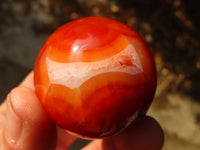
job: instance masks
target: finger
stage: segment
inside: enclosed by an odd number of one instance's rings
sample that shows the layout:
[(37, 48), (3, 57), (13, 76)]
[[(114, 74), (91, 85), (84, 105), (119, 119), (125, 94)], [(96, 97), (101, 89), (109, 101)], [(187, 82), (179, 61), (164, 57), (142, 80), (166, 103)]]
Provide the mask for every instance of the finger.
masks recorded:
[[(57, 127), (57, 143), (56, 150), (65, 150), (73, 143), (76, 138), (76, 137), (69, 134), (63, 129), (62, 129), (59, 127)], [(20, 85), (22, 87), (28, 87), (34, 90), (35, 90), (34, 83), (34, 72), (32, 71), (22, 82)]]
[(1, 115), (5, 115), (6, 113), (6, 103), (4, 101), (4, 103), (0, 105), (0, 113)]
[[(35, 90), (34, 83), (34, 75), (33, 71), (31, 72), (27, 75), (27, 77), (19, 84), (20, 88), (21, 86), (30, 88), (34, 90)], [(0, 106), (0, 112), (3, 108), (5, 111), (4, 107), (5, 109), (6, 102), (4, 101)]]
[(66, 130), (59, 127), (57, 127), (57, 143), (56, 150), (65, 150), (77, 139), (78, 138), (74, 136), (69, 134)]
[(34, 73), (32, 70), (32, 72), (28, 74), (26, 78), (21, 82), (19, 86), (27, 87), (32, 89), (35, 90), (34, 83)]
[(153, 118), (147, 117), (143, 117), (142, 119), (132, 126), (128, 128), (122, 133), (116, 136), (111, 137), (103, 140), (98, 140), (94, 141), (84, 148), (84, 150), (94, 150), (92, 149), (99, 150), (148, 150), (161, 150), (163, 145), (164, 137), (163, 132), (160, 126)]
[(32, 89), (25, 87), (19, 87), (13, 90), (12, 90), (8, 97), (6, 101), (7, 103), (7, 121), (6, 126), (4, 132), (5, 141), (4, 145), (9, 149), (13, 150), (17, 149), (18, 150), (44, 150), (46, 149), (51, 150), (55, 149), (56, 143), (56, 136), (57, 134), (55, 125), (47, 118), (45, 113), (42, 108), (37, 97)]

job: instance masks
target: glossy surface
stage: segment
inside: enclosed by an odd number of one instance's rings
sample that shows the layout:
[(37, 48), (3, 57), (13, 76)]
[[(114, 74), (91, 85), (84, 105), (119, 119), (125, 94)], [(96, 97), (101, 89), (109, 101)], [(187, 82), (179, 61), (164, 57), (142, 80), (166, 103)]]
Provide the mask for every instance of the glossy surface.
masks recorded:
[(73, 133), (86, 137), (96, 138), (110, 136), (119, 132), (131, 123), (137, 117), (145, 113), (152, 101), (155, 92), (157, 79), (154, 60), (147, 46), (136, 32), (127, 26), (115, 20), (102, 17), (90, 17), (76, 20), (64, 25), (55, 31), (47, 40), (43, 46), (38, 56), (35, 66), (35, 84), (36, 92), (49, 117), (58, 125)]

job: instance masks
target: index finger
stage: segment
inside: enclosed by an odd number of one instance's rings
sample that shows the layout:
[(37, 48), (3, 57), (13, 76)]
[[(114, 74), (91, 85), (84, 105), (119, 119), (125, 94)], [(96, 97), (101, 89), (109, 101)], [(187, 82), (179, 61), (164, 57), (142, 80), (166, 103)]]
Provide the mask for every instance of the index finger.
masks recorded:
[(29, 73), (26, 77), (19, 85), (20, 86), (26, 87), (30, 88), (35, 91), (34, 80), (34, 72), (33, 71)]

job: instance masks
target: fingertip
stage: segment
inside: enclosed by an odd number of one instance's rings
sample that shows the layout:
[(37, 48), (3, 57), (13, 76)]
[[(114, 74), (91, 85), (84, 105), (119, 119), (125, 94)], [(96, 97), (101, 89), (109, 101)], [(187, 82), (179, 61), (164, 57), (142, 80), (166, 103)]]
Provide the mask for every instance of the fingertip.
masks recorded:
[(62, 128), (57, 126), (57, 143), (56, 150), (65, 150), (70, 147), (70, 145), (78, 138), (74, 136), (69, 134), (66, 130)]
[(130, 126), (121, 133), (115, 136), (99, 140), (95, 140), (85, 147), (84, 150), (94, 150), (92, 149), (101, 150), (134, 150), (161, 150), (163, 145), (164, 139), (164, 135), (161, 127), (158, 122), (154, 119), (150, 117), (146, 116), (145, 116), (141, 118), (136, 122)]
[(154, 119), (148, 116), (144, 116), (138, 121), (134, 124), (130, 126), (120, 134), (104, 140), (103, 142), (103, 146), (105, 150), (108, 147), (115, 149), (115, 148), (122, 149), (130, 150), (134, 149), (145, 150), (161, 150), (163, 145), (164, 139), (164, 135), (161, 127), (158, 122)]
[(152, 148), (152, 150), (156, 149), (154, 150), (161, 150), (163, 146), (164, 142), (164, 133), (162, 128), (158, 122), (153, 118), (149, 116), (145, 116), (142, 121), (144, 122), (141, 122), (144, 126), (145, 124), (146, 130), (142, 132), (145, 133), (146, 131), (149, 138), (145, 139), (149, 141), (151, 141), (148, 139), (152, 139), (152, 143), (155, 142), (153, 143), (157, 143), (151, 146), (155, 148)]
[(31, 90), (35, 90), (34, 81), (34, 73), (32, 70), (20, 84), (19, 86), (22, 87), (27, 87), (33, 89)]
[(54, 124), (49, 120), (44, 111), (37, 97), (32, 89), (27, 87), (21, 87), (23, 86), (15, 88), (11, 91), (7, 99), (7, 112), (9, 115), (7, 116), (8, 120), (7, 125), (7, 131), (9, 132), (5, 132), (5, 136), (7, 141), (7, 145), (10, 147), (15, 147), (15, 149), (27, 149), (31, 150), (36, 149), (40, 150), (47, 149), (54, 149), (56, 144), (56, 128)]
[(37, 122), (37, 118), (38, 119), (40, 120), (40, 115), (42, 115), (41, 117), (45, 117), (45, 113), (41, 106), (40, 102), (39, 102), (38, 98), (35, 93), (32, 89), (27, 87), (20, 86), (16, 88), (15, 88), (10, 92), (8, 96), (8, 101), (9, 99), (11, 106), (12, 104), (13, 109), (19, 117), (26, 121), (33, 121), (33, 120)]

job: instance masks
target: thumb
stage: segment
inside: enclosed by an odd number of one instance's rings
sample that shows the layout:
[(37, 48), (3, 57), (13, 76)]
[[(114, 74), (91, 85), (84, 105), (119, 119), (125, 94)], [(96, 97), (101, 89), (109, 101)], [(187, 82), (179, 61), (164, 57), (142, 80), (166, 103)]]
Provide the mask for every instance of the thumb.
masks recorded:
[(56, 127), (47, 117), (37, 97), (32, 89), (25, 87), (18, 87), (11, 91), (12, 92), (8, 95), (7, 102), (7, 107), (6, 112), (7, 118), (7, 122), (5, 126), (4, 132), (5, 144), (8, 150), (44, 150), (46, 149), (51, 150), (55, 149), (56, 143)]

